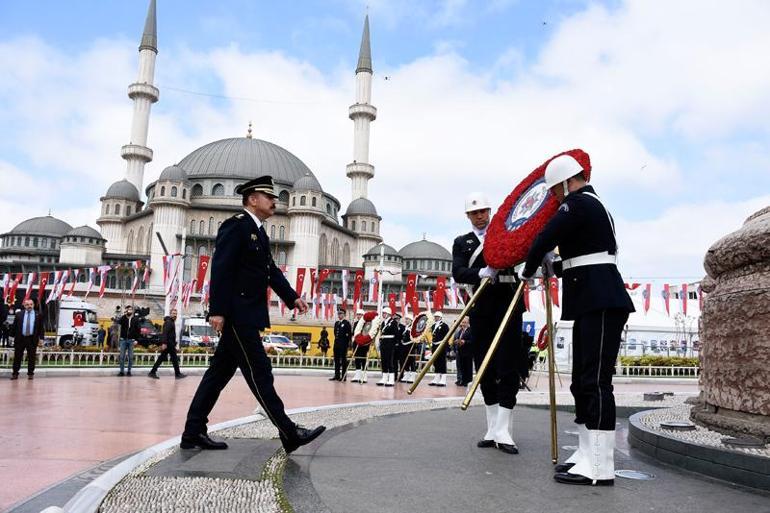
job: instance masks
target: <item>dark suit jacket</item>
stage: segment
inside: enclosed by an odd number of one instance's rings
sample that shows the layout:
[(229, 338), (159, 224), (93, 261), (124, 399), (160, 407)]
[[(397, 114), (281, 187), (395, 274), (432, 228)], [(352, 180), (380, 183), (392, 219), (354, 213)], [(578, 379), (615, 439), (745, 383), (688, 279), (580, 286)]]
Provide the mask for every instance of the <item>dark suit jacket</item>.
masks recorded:
[(338, 349), (347, 349), (350, 345), (352, 334), (352, 327), (350, 322), (346, 319), (335, 321), (334, 330), (334, 347)]
[[(15, 339), (21, 339), (23, 332), (23, 325), (26, 309), (22, 309), (17, 311), (14, 323), (14, 329), (13, 331)], [(35, 314), (35, 321), (33, 331), (33, 335), (39, 340), (44, 338), (43, 325), (43, 317), (41, 313), (36, 311)]]
[[(531, 276), (537, 269), (546, 253), (558, 245), (562, 260), (605, 251), (616, 255), (617, 245), (612, 223), (603, 205), (593, 197), (583, 193), (594, 193), (592, 186), (585, 186), (567, 196), (557, 212), (536, 238), (529, 252), (524, 271), (525, 276)], [(591, 311), (613, 308), (619, 308), (633, 313), (634, 308), (616, 264), (600, 264), (583, 266), (568, 269), (562, 273), (563, 300), (562, 305), (562, 320), (573, 320), (578, 316)]]
[(442, 341), (446, 336), (449, 330), (448, 324), (442, 321), (433, 325), (432, 334), (432, 344), (436, 345)]
[(129, 339), (136, 340), (141, 336), (140, 327), (140, 318), (134, 313), (129, 320), (128, 316), (124, 315), (119, 319), (120, 329), (120, 337), (124, 339)]
[(169, 316), (164, 317), (164, 322), (159, 342), (162, 344), (166, 344), (168, 347), (175, 348), (176, 344), (176, 331), (175, 322), (173, 318)]
[(292, 307), (298, 296), (274, 262), (271, 254), (268, 236), (257, 225), (247, 212), (241, 212), (226, 220), (218, 231), (211, 269), (210, 302), (209, 316), (223, 316), (226, 321), (236, 325), (253, 326), (261, 330), (270, 327), (269, 313), (267, 301), (267, 287), (272, 288), (288, 307)]

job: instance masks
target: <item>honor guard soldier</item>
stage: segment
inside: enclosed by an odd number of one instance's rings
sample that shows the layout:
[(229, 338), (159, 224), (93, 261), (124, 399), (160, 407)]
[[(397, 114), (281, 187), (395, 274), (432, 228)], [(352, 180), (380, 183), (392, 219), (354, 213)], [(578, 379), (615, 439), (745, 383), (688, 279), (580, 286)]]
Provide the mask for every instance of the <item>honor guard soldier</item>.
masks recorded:
[(352, 332), (352, 327), (350, 323), (345, 317), (345, 309), (338, 309), (338, 319), (334, 325), (334, 343), (333, 347), (334, 369), (334, 376), (329, 380), (334, 380), (341, 381), (347, 366), (347, 352), (351, 344)]
[[(443, 314), (440, 310), (434, 313), (434, 323), (431, 330), (432, 352), (435, 352), (441, 342), (445, 337), (449, 331), (449, 327), (443, 320)], [(446, 350), (442, 352), (434, 363), (434, 378), (428, 385), (435, 386), (446, 387), (446, 382), (447, 363)]]
[[(518, 281), (511, 276), (497, 276), (497, 270), (487, 266), (482, 252), (484, 240), (490, 220), (491, 208), (488, 199), (481, 194), (473, 193), (466, 198), (465, 212), (473, 227), (472, 231), (455, 239), (453, 245), (453, 261), (452, 270), (455, 281), (477, 287), (484, 277), (492, 281), (476, 302), (469, 313), (470, 326), (473, 334), (473, 359), (478, 370), (514, 296)], [(482, 439), (477, 443), (478, 447), (495, 447), (509, 454), (518, 454), (518, 449), (510, 433), (510, 422), (521, 378), (518, 369), (524, 356), (521, 346), (522, 316), (524, 308), (521, 301), (517, 306), (487, 370), (480, 383), (486, 410), (487, 430)]]
[(361, 320), (365, 313), (362, 308), (356, 311), (356, 320), (354, 326), (354, 349), (353, 353), (354, 365), (356, 370), (353, 378), (350, 382), (355, 383), (367, 383), (366, 368), (366, 362), (371, 342), (365, 343), (359, 343), (355, 341), (355, 335), (360, 334), (360, 330), (362, 326)]
[[(564, 463), (556, 467), (555, 480), (561, 483), (597, 485), (610, 485), (614, 483), (614, 455), (616, 414), (611, 379), (620, 344), (623, 327), (634, 308), (616, 265), (617, 245), (613, 219), (591, 186), (586, 183), (584, 172), (589, 162), (579, 162), (569, 154), (552, 159), (545, 171), (546, 185), (562, 205), (534, 241), (521, 274), (525, 278), (531, 278), (542, 263), (546, 275), (552, 275), (554, 269), (563, 279), (562, 320), (573, 320), (573, 365), (571, 391), (574, 397), (579, 436), (579, 449)], [(551, 251), (558, 245), (562, 261), (555, 260)]]
[(397, 354), (399, 355), (398, 370), (405, 370), (399, 378), (399, 382), (414, 383), (414, 375), (416, 370), (415, 359), (413, 352), (416, 345), (413, 341), (411, 335), (411, 329), (413, 321), (413, 316), (407, 312), (405, 319), (405, 323), (403, 332), (401, 336), (400, 342), (397, 347)]
[(208, 416), (222, 391), (238, 368), (267, 416), (277, 428), (284, 448), (287, 454), (317, 438), (326, 429), (323, 425), (311, 430), (298, 426), (286, 415), (283, 404), (274, 387), (271, 365), (262, 342), (260, 332), (270, 327), (266, 288), (271, 287), (289, 308), (297, 308), (302, 314), (307, 311), (307, 304), (298, 297), (272, 259), (269, 240), (263, 222), (275, 212), (275, 195), (271, 176), (263, 176), (236, 187), (236, 194), (242, 195), (243, 211), (227, 219), (218, 230), (211, 268), (209, 323), (221, 334), (217, 348), (192, 400), (181, 440), (181, 448), (226, 449), (228, 444), (212, 440), (207, 433)]
[(395, 378), (394, 356), (396, 345), (399, 339), (400, 333), (399, 322), (392, 314), (391, 307), (384, 307), (382, 311), (383, 326), (379, 342), (379, 351), (381, 360), (382, 376), (381, 380), (376, 384), (379, 386), (385, 386), (390, 387), (394, 386)]

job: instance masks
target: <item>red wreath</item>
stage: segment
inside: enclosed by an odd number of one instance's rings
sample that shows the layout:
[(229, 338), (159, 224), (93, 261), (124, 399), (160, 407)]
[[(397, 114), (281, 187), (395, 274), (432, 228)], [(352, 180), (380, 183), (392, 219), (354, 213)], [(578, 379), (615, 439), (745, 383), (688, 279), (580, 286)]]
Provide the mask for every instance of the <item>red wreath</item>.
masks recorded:
[[(373, 338), (368, 334), (360, 333), (355, 337), (354, 342), (359, 346), (364, 346), (370, 344)], [(374, 311), (364, 313), (363, 318), (364, 322), (371, 322), (377, 317), (377, 313)]]
[(546, 326), (543, 326), (539, 332), (536, 344), (537, 348), (541, 351), (543, 351), (547, 349), (549, 345), (549, 338), (547, 332)]
[(506, 227), (506, 221), (512, 209), (521, 196), (537, 181), (543, 179), (546, 167), (551, 160), (562, 155), (569, 155), (576, 159), (583, 169), (586, 176), (586, 181), (590, 179), (591, 166), (588, 154), (579, 149), (572, 149), (553, 156), (542, 164), (521, 181), (507, 197), (492, 219), (486, 234), (483, 252), (485, 262), (490, 266), (497, 269), (505, 269), (510, 268), (525, 260), (534, 239), (556, 212), (558, 208), (558, 203), (554, 196), (549, 192), (544, 204), (528, 219), (519, 227), (511, 232)]

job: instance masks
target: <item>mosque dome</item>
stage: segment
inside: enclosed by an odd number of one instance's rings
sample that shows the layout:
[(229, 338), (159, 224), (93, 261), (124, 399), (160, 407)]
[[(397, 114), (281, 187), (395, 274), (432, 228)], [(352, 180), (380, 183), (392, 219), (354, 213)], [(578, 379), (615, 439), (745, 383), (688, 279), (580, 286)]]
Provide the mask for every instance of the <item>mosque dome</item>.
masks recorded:
[(104, 239), (99, 231), (86, 225), (84, 225), (73, 229), (66, 234), (66, 236), (71, 237), (82, 237), (93, 238), (102, 240)]
[(377, 216), (377, 212), (375, 207), (373, 203), (369, 200), (365, 198), (357, 198), (350, 203), (345, 214), (346, 216), (355, 215), (366, 215)]
[(174, 165), (165, 168), (161, 173), (157, 181), (170, 181), (181, 182), (187, 180), (187, 176), (185, 170), (180, 167), (176, 165)]
[(280, 146), (263, 140), (246, 137), (224, 139), (207, 144), (195, 150), (180, 161), (178, 165), (186, 172), (188, 179), (192, 180), (207, 177), (219, 177), (250, 179), (269, 174), (275, 182), (291, 185), (306, 175), (314, 176), (310, 170), (300, 159)]
[(140, 199), (139, 192), (134, 185), (126, 180), (124, 179), (112, 184), (108, 189), (105, 195), (105, 198), (114, 198), (127, 199), (133, 201), (139, 201)]
[(65, 222), (49, 215), (50, 216), (37, 217), (26, 220), (20, 223), (8, 233), (23, 235), (40, 235), (57, 237), (61, 237), (72, 230), (72, 226)]
[(299, 191), (313, 191), (322, 192), (321, 186), (316, 177), (308, 173), (294, 183), (294, 190)]
[(380, 249), (384, 247), (384, 256), (396, 256), (400, 257), (399, 252), (394, 248), (384, 243), (380, 243), (372, 247), (366, 254), (368, 256), (373, 256), (371, 255), (380, 256)]
[(436, 243), (426, 240), (421, 240), (405, 245), (398, 253), (405, 259), (417, 259), (452, 260), (452, 256), (450, 252), (442, 246)]

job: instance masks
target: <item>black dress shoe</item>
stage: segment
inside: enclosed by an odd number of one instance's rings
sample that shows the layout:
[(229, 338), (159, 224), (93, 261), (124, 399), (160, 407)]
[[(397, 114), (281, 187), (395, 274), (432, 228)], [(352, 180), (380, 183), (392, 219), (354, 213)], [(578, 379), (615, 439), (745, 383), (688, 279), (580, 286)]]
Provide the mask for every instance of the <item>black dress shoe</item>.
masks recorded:
[(565, 484), (598, 486), (614, 486), (614, 479), (602, 480), (593, 480), (587, 477), (581, 475), (564, 472), (565, 473), (558, 473), (554, 474), (554, 478), (557, 482)]
[(18, 374), (12, 374), (11, 378), (9, 379), (14, 380), (18, 380), (19, 376)]
[(477, 442), (477, 447), (482, 448), (490, 448), (495, 447), (495, 444), (494, 440), (490, 440), (482, 439)]
[(508, 454), (519, 454), (519, 451), (516, 445), (514, 444), (495, 443), (496, 447), (500, 450)]
[(295, 434), (290, 438), (285, 438), (281, 433), (280, 437), (286, 454), (289, 454), (298, 448), (311, 442), (319, 436), (325, 431), (326, 427), (322, 425), (311, 430), (297, 425)]
[(28, 380), (32, 380), (34, 379), (34, 375), (30, 374), (28, 376)]
[(122, 372), (122, 371), (118, 373), (117, 376), (121, 377), (125, 375), (124, 372)]
[(148, 375), (149, 378), (156, 379), (160, 379), (158, 375), (154, 372), (149, 372)]
[(329, 377), (329, 381), (339, 381), (340, 379), (339, 377), (335, 376), (330, 378)]
[(562, 463), (555, 466), (554, 467), (554, 472), (557, 473), (565, 473), (572, 468), (575, 464), (573, 463)]
[(187, 375), (182, 373), (180, 373), (175, 375), (175, 379), (183, 379), (187, 377)]
[(195, 435), (183, 435), (181, 439), (180, 448), (183, 449), (192, 449), (198, 447), (204, 450), (223, 450), (228, 448), (227, 444), (223, 442), (218, 442), (211, 439), (207, 434), (202, 433)]

